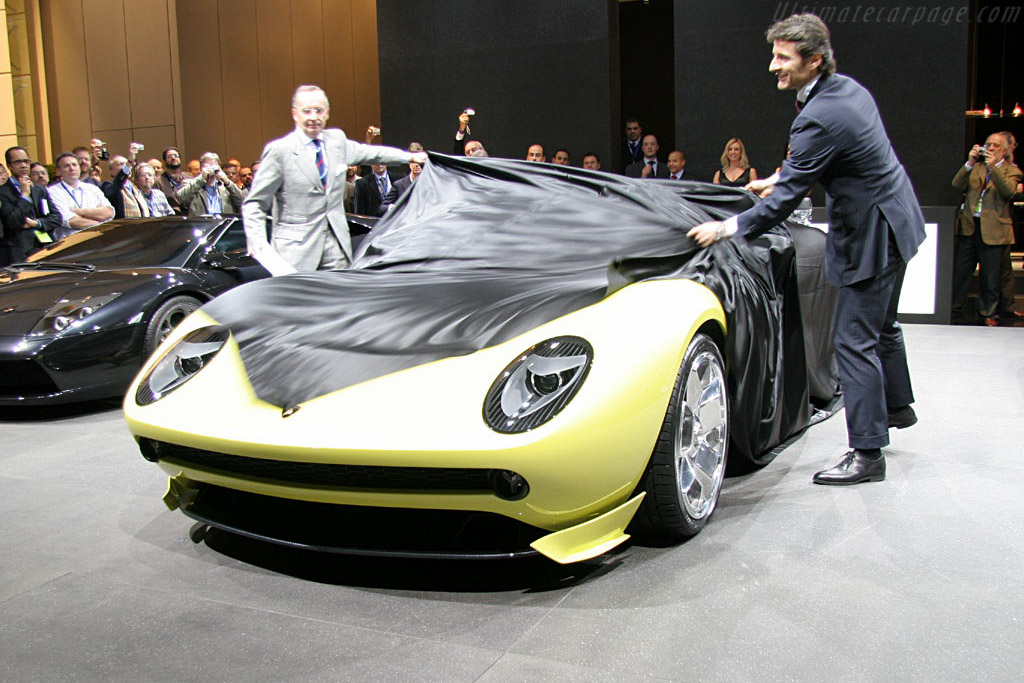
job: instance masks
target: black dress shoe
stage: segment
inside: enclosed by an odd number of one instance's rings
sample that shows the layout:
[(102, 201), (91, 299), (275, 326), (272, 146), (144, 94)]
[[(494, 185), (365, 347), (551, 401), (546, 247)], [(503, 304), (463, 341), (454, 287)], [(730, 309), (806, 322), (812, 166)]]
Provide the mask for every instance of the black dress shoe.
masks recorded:
[(876, 482), (885, 480), (885, 462), (884, 457), (880, 456), (873, 458), (866, 456), (857, 450), (851, 450), (845, 454), (842, 460), (833, 468), (816, 473), (813, 478), (814, 484), (831, 485), (851, 485), (863, 482)]
[(889, 428), (903, 429), (912, 426), (917, 423), (918, 419), (915, 412), (911, 406), (908, 405), (888, 413), (888, 424)]

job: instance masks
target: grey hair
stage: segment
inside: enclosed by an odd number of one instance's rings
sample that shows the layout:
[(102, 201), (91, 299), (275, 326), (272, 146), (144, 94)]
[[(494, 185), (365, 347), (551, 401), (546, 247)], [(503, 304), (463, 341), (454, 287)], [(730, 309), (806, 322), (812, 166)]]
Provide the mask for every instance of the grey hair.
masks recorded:
[(215, 161), (218, 166), (221, 163), (219, 155), (213, 152), (205, 152), (200, 158), (200, 165), (201, 165), (210, 158)]
[(300, 93), (309, 92), (317, 92), (323, 95), (323, 97), (328, 108), (330, 105), (325, 91), (320, 86), (312, 85), (300, 85), (295, 90), (292, 97), (291, 106), (295, 109), (297, 102), (297, 98)]
[(781, 41), (794, 42), (796, 50), (805, 61), (815, 55), (821, 55), (822, 61), (818, 72), (826, 76), (836, 72), (836, 62), (833, 49), (830, 41), (830, 32), (825, 24), (817, 15), (810, 13), (794, 14), (777, 22), (770, 26), (766, 33), (767, 42)]

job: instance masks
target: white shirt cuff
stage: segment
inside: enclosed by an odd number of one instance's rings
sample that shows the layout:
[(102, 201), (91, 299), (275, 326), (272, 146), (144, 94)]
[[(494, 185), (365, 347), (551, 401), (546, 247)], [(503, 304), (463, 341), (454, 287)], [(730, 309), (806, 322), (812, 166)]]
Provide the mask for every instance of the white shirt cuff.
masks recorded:
[(738, 228), (738, 221), (735, 215), (729, 218), (723, 223), (724, 227), (724, 234), (729, 237), (733, 236), (737, 232)]

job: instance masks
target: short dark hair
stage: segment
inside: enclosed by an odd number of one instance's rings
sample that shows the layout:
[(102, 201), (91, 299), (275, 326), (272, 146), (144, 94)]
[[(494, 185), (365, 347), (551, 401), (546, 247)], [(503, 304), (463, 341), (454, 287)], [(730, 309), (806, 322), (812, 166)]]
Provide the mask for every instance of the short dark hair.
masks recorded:
[(8, 166), (10, 165), (11, 161), (10, 157), (11, 153), (17, 150), (20, 150), (28, 154), (26, 149), (20, 146), (14, 146), (9, 148), (5, 152), (5, 160)]
[(555, 155), (556, 155), (560, 152), (565, 152), (566, 156), (570, 158), (571, 160), (571, 154), (568, 149), (563, 148), (559, 148), (555, 150)]
[(826, 76), (836, 72), (836, 62), (833, 49), (830, 41), (830, 32), (825, 24), (817, 15), (810, 13), (795, 14), (772, 24), (766, 32), (767, 42), (784, 41), (795, 43), (795, 49), (804, 61), (815, 55), (821, 55), (822, 61), (818, 72)]
[(72, 152), (63, 152), (56, 157), (54, 161), (54, 166), (58, 167), (62, 159), (68, 157), (74, 158), (78, 162), (77, 155)]
[(166, 162), (166, 158), (169, 151), (174, 151), (178, 152), (180, 158), (180, 149), (175, 146), (171, 146), (164, 149), (162, 153), (162, 160)]
[(91, 156), (92, 152), (91, 148), (86, 146), (77, 146), (71, 150), (72, 155), (76, 155), (81, 152), (85, 152)]
[(600, 164), (600, 159), (598, 155), (596, 153), (592, 152), (588, 152), (583, 155), (582, 159), (584, 160), (588, 157), (594, 157)]

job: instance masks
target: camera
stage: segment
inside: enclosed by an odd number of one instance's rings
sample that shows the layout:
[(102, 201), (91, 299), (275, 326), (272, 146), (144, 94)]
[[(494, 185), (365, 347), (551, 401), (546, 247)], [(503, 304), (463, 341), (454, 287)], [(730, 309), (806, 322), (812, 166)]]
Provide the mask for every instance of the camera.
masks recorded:
[(109, 160), (110, 156), (108, 149), (105, 147), (101, 148), (99, 156), (100, 160), (106, 161)]

